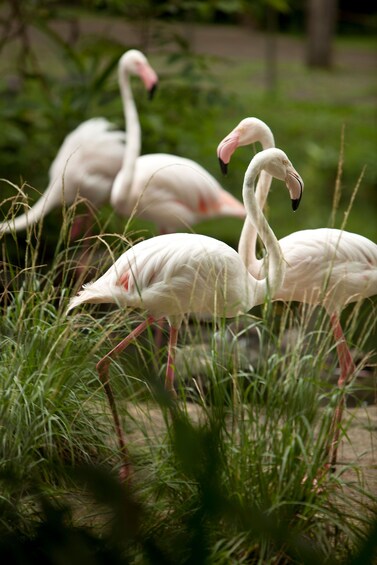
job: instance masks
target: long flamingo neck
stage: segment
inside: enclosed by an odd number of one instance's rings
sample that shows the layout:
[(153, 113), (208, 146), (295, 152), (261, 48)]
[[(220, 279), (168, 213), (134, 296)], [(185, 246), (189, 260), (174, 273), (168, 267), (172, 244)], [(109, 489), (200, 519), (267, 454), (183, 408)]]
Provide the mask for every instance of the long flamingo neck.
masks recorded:
[[(244, 223), (241, 233), (238, 247), (238, 251), (249, 272), (255, 277), (259, 277), (260, 270), (262, 262), (257, 259), (256, 252), (258, 233), (257, 229), (247, 216)], [(272, 176), (263, 170), (260, 174), (255, 191), (255, 198), (261, 211), (264, 209), (272, 182)], [(260, 135), (260, 141), (263, 150), (271, 148), (275, 146), (274, 138), (270, 128), (262, 131)]]
[(248, 217), (247, 219), (250, 224), (254, 225), (268, 253), (267, 262), (267, 269), (265, 279), (257, 280), (253, 277), (256, 290), (257, 303), (262, 303), (266, 295), (273, 295), (283, 283), (285, 272), (285, 264), (283, 255), (278, 241), (274, 233), (270, 227), (261, 209), (258, 204), (255, 193), (255, 184), (256, 178), (260, 171), (261, 166), (259, 162), (254, 158), (250, 164), (245, 175), (245, 179), (243, 189), (243, 198)]
[(117, 198), (117, 200), (127, 200), (131, 189), (137, 159), (140, 155), (141, 149), (141, 131), (137, 109), (132, 92), (129, 73), (119, 68), (119, 84), (123, 102), (123, 106), (126, 129), (127, 133), (125, 149), (122, 166), (121, 170), (112, 190), (117, 194), (111, 196)]
[[(248, 215), (245, 219), (240, 236), (238, 247), (238, 251), (242, 260), (247, 267), (248, 271), (254, 276), (258, 278), (260, 269), (261, 263), (257, 258), (256, 253), (256, 248), (258, 235), (258, 231)], [(271, 184), (272, 178), (266, 171), (261, 171), (255, 192), (255, 199), (260, 210), (263, 210), (265, 205)]]

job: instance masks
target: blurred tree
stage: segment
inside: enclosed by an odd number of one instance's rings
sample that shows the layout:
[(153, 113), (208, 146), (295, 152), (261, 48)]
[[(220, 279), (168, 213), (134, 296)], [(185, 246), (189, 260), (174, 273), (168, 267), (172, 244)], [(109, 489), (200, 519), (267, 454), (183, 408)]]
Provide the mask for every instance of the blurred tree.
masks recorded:
[(338, 0), (308, 0), (307, 5), (307, 64), (312, 67), (330, 68), (332, 64), (332, 41), (335, 33), (337, 16)]
[(290, 0), (243, 0), (242, 5), (243, 13), (248, 16), (252, 16), (254, 20), (259, 21), (262, 28), (265, 32), (265, 79), (266, 89), (269, 94), (273, 94), (276, 92), (278, 79), (278, 65), (277, 61), (278, 57), (277, 34), (279, 30), (279, 14), (290, 12)]

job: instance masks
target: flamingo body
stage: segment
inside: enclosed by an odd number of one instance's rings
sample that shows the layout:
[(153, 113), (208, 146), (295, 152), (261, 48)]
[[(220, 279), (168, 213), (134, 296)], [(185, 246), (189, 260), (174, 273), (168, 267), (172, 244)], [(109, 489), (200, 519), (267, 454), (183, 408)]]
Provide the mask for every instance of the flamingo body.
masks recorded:
[(171, 325), (177, 326), (185, 314), (210, 314), (214, 316), (232, 317), (249, 309), (253, 303), (250, 281), (251, 277), (236, 251), (223, 242), (207, 236), (195, 234), (164, 234), (138, 243), (123, 254), (105, 274), (96, 281), (85, 286), (79, 295), (72, 299), (69, 308), (88, 302), (113, 302), (123, 307), (146, 310), (154, 319), (167, 318)]
[(336, 229), (318, 228), (319, 229), (302, 230), (291, 234), (279, 240), (282, 251), (287, 264), (286, 276), (282, 286), (274, 294), (273, 299), (287, 301), (291, 300), (313, 304), (323, 304), (328, 312), (339, 311), (348, 304), (377, 294), (377, 245), (365, 237), (358, 234)]
[[(112, 195), (112, 203), (118, 214), (128, 217), (134, 214), (140, 217), (153, 222), (161, 233), (185, 229), (203, 220), (215, 217), (236, 217), (244, 219), (246, 214), (243, 204), (223, 188), (219, 183), (204, 167), (189, 159), (169, 154), (148, 154), (140, 156), (136, 161), (133, 180), (126, 199), (115, 197), (116, 187)], [(121, 183), (123, 179), (119, 176), (116, 182)]]
[(121, 157), (124, 150), (126, 135), (123, 131), (115, 130), (112, 124), (104, 118), (93, 118), (82, 123), (66, 137), (58, 153), (50, 167), (49, 176), (60, 198), (59, 203), (64, 199), (66, 205), (72, 204), (78, 195), (87, 200), (97, 207), (108, 202), (113, 181), (121, 164)]
[(214, 217), (235, 216), (244, 219), (246, 215), (244, 205), (224, 189), (214, 177), (203, 167), (194, 161), (176, 155), (157, 153), (140, 156), (141, 150), (141, 131), (137, 109), (127, 73), (119, 73), (119, 82), (123, 103), (124, 114), (127, 131), (127, 139), (122, 166), (113, 184), (110, 201), (116, 213), (125, 217), (135, 215), (153, 222), (157, 227), (160, 233), (173, 232), (179, 229), (186, 229), (201, 220)]

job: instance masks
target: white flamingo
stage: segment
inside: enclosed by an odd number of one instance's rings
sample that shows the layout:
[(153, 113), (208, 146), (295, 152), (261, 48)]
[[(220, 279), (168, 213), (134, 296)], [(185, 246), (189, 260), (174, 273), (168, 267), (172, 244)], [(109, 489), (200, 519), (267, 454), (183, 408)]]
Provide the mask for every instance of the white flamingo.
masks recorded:
[[(340, 323), (340, 315), (343, 308), (348, 304), (377, 294), (377, 244), (360, 235), (337, 229), (320, 228), (298, 231), (278, 240), (287, 265), (286, 273), (283, 284), (272, 293), (273, 300), (294, 301), (323, 306), (328, 314), (336, 344), (340, 369), (338, 385), (342, 389), (355, 371), (355, 365)], [(235, 148), (260, 141), (263, 149), (274, 146), (274, 139), (271, 131), (265, 123), (255, 118), (245, 118), (219, 143), (217, 151), (221, 166), (224, 173)], [(265, 277), (265, 260), (256, 258), (257, 229), (247, 218), (239, 242), (239, 252), (249, 271), (256, 278)], [(335, 411), (332, 428), (334, 434), (329, 448), (331, 469), (336, 466), (337, 449), (344, 402), (343, 396)], [(263, 209), (272, 179), (266, 171), (255, 189), (259, 206)]]
[(140, 242), (125, 252), (104, 275), (94, 282), (84, 286), (82, 291), (70, 301), (68, 310), (84, 303), (115, 303), (122, 307), (147, 311), (148, 317), (119, 344), (98, 362), (97, 369), (108, 397), (121, 450), (124, 456), (123, 475), (127, 476), (129, 462), (124, 438), (109, 382), (109, 365), (112, 359), (122, 351), (154, 321), (166, 317), (170, 327), (165, 387), (169, 392), (174, 394), (174, 352), (176, 347), (179, 328), (185, 315), (190, 314), (232, 317), (250, 310), (254, 305), (263, 303), (267, 296), (269, 288), (275, 289), (280, 287), (283, 281), (285, 267), (277, 239), (255, 201), (254, 181), (263, 168), (277, 178), (285, 181), (293, 198), (297, 198), (297, 190), (301, 190), (302, 181), (285, 154), (280, 149), (270, 149), (259, 153), (252, 159), (244, 178), (243, 197), (248, 215), (257, 226), (270, 257), (267, 278), (258, 280), (249, 273), (238, 253), (225, 243), (203, 235), (179, 233), (162, 235)]
[[(49, 185), (38, 201), (24, 214), (5, 222), (0, 223), (0, 233), (23, 230), (43, 217), (53, 209), (64, 204), (68, 206), (75, 202), (78, 196), (88, 201), (93, 207), (97, 208), (109, 201), (111, 189), (115, 178), (122, 165), (124, 155), (125, 137), (124, 131), (114, 130), (112, 125), (104, 118), (95, 118), (83, 122), (65, 138), (49, 170)], [(157, 76), (144, 55), (137, 50), (129, 50), (119, 59), (118, 70), (120, 81), (124, 76), (128, 82), (129, 75), (136, 75), (140, 77), (149, 93), (153, 92), (157, 83)], [(77, 235), (78, 230), (77, 226), (73, 228), (72, 238)]]
[(141, 133), (137, 110), (128, 79), (127, 74), (120, 74), (119, 80), (122, 96), (127, 133), (127, 144), (125, 148), (123, 164), (115, 179), (110, 200), (115, 212), (126, 218), (134, 215), (155, 223), (160, 234), (173, 232), (179, 229), (186, 229), (202, 220), (214, 217), (232, 216), (244, 219), (246, 214), (243, 204), (223, 188), (215, 178), (204, 168), (193, 160), (171, 154), (159, 153), (140, 155), (141, 147)]

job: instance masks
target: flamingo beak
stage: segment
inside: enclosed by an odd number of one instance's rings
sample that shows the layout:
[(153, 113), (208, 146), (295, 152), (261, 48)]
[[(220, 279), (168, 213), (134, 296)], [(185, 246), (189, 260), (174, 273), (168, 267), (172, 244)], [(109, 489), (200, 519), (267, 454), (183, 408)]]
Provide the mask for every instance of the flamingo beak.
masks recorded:
[(304, 187), (303, 181), (298, 173), (292, 167), (287, 173), (285, 181), (291, 197), (292, 208), (294, 212), (298, 209), (301, 199)]
[(224, 163), (220, 157), (219, 156), (219, 161), (220, 169), (221, 171), (224, 176), (227, 175), (228, 169), (228, 164)]
[(148, 64), (140, 64), (138, 67), (139, 76), (143, 82), (146, 89), (148, 93), (148, 98), (151, 100), (153, 97), (157, 88), (158, 82), (158, 77), (156, 73), (152, 67)]
[(148, 91), (148, 99), (151, 100), (153, 99), (158, 86), (158, 81), (156, 81), (150, 88)]
[(225, 175), (227, 174), (228, 166), (232, 155), (237, 148), (239, 144), (239, 135), (237, 131), (233, 131), (226, 137), (220, 142), (217, 148), (217, 155), (219, 160), (221, 172)]

